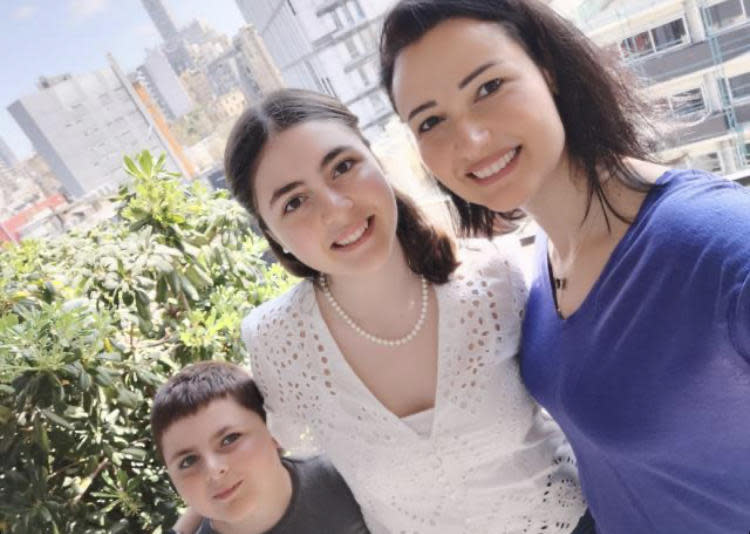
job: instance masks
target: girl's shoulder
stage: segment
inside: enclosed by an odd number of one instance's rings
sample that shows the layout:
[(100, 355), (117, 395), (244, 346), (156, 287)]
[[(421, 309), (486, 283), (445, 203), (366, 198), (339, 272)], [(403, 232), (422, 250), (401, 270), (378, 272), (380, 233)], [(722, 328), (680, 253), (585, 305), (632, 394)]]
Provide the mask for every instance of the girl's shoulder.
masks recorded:
[(459, 240), (458, 255), (460, 264), (455, 274), (457, 279), (466, 278), (481, 278), (485, 280), (497, 279), (505, 281), (509, 279), (523, 278), (521, 267), (521, 257), (520, 244), (515, 236), (503, 236), (491, 240), (478, 238)]
[(241, 338), (247, 344), (254, 339), (260, 336), (271, 336), (287, 328), (290, 322), (298, 319), (309, 318), (315, 304), (313, 287), (311, 281), (303, 280), (286, 292), (257, 306), (241, 322)]

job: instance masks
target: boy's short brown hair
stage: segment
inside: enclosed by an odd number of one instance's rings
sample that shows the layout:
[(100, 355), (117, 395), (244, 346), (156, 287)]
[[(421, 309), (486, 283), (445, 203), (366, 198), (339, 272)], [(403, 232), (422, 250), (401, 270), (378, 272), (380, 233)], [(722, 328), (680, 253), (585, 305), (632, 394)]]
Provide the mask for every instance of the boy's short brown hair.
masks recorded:
[(159, 456), (164, 460), (162, 450), (162, 438), (167, 429), (178, 420), (196, 413), (215, 399), (232, 398), (240, 405), (260, 416), (266, 422), (266, 414), (263, 404), (263, 398), (255, 383), (247, 371), (235, 364), (219, 361), (204, 361), (189, 365), (174, 375), (158, 389), (154, 397), (151, 413), (151, 431)]

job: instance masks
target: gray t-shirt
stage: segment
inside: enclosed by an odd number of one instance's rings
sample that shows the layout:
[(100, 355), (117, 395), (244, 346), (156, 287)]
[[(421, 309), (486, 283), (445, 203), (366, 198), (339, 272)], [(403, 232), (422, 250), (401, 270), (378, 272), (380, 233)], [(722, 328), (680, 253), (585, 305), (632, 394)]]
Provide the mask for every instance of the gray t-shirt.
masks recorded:
[[(289, 506), (279, 522), (264, 534), (324, 533), (329, 534), (369, 534), (359, 507), (346, 483), (328, 460), (321, 456), (304, 459), (282, 458), (282, 464), (290, 471), (292, 486), (292, 494)], [(217, 534), (211, 527), (210, 520), (204, 519), (196, 534)]]

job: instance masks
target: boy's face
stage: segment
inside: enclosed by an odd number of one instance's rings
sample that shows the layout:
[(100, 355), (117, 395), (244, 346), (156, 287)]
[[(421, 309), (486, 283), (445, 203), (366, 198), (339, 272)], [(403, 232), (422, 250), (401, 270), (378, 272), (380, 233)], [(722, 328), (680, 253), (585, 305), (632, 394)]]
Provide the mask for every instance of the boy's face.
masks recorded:
[(204, 517), (230, 523), (241, 521), (263, 509), (265, 503), (272, 502), (285, 482), (287, 473), (280, 460), (276, 444), (259, 415), (247, 409), (229, 397), (214, 400), (195, 414), (176, 421), (167, 428), (162, 437), (162, 448), (168, 472), (178, 492), (186, 502)]

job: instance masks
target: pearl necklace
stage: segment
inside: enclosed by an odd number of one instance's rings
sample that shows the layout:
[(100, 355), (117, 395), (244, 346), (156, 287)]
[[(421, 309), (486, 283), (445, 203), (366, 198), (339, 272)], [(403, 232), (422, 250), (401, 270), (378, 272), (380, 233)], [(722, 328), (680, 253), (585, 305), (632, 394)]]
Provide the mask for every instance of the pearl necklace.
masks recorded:
[(333, 308), (342, 319), (354, 330), (369, 341), (380, 345), (391, 346), (399, 346), (407, 343), (413, 339), (421, 329), (425, 321), (428, 304), (428, 285), (424, 276), (421, 276), (421, 310), (420, 315), (416, 323), (410, 332), (406, 335), (397, 339), (387, 339), (376, 336), (366, 331), (361, 327), (346, 313), (335, 299), (329, 289), (326, 276), (321, 274), (319, 278), (320, 285), (323, 293)]

